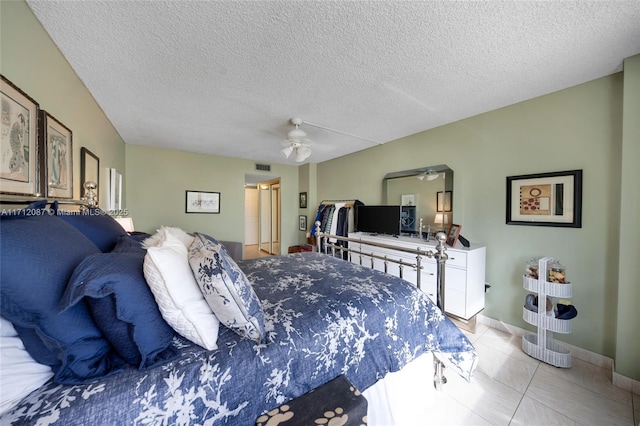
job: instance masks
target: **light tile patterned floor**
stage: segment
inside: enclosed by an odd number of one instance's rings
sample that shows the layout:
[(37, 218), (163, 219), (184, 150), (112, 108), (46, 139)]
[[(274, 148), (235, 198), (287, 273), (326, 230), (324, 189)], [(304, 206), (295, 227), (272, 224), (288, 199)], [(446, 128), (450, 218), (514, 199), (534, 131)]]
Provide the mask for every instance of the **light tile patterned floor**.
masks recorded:
[(611, 385), (611, 371), (574, 358), (570, 369), (556, 368), (526, 355), (521, 348), (521, 338), (483, 325), (478, 325), (477, 333), (467, 333), (481, 357), (471, 385), (450, 371), (447, 375), (448, 382), (443, 392), (437, 393), (432, 409), (433, 416), (427, 424), (446, 425), (614, 425), (640, 425), (640, 396)]

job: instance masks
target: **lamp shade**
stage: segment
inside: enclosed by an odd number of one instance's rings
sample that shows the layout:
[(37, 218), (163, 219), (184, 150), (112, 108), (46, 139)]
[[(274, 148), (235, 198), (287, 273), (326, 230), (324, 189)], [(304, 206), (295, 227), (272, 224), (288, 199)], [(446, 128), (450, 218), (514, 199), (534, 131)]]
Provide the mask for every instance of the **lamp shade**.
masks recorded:
[(448, 215), (444, 213), (436, 213), (434, 220), (434, 223), (439, 224), (448, 224)]
[(125, 231), (129, 233), (134, 232), (134, 226), (133, 221), (131, 217), (116, 217), (115, 220), (122, 226)]

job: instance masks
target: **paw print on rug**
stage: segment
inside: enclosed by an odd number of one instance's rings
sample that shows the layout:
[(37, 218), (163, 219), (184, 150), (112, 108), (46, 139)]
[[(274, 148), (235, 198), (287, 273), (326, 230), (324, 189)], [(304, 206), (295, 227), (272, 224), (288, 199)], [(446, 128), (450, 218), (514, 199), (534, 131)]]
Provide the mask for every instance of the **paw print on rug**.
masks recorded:
[(339, 407), (332, 411), (326, 411), (323, 417), (315, 420), (316, 425), (338, 426), (342, 426), (346, 424), (348, 420), (348, 414), (343, 414), (344, 410)]
[(256, 422), (256, 426), (276, 426), (293, 418), (294, 414), (290, 409), (289, 405), (283, 405), (275, 409), (274, 409), (259, 417)]

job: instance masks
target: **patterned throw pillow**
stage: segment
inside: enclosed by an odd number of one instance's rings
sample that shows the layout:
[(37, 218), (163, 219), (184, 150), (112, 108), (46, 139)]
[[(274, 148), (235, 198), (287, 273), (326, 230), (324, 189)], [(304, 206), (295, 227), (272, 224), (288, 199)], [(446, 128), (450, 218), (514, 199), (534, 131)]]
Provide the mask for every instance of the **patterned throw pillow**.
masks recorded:
[(264, 314), (259, 300), (246, 276), (227, 252), (223, 245), (213, 238), (204, 234), (196, 233), (189, 250), (189, 262), (196, 280), (206, 301), (221, 323), (243, 337), (259, 343), (265, 343)]

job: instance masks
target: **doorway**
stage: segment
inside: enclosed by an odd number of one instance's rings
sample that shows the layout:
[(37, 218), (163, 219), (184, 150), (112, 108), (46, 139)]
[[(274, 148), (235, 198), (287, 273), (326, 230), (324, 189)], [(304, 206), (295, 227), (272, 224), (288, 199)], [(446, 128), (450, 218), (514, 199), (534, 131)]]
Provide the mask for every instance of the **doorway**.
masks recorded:
[(245, 247), (244, 258), (249, 259), (280, 254), (281, 224), (281, 190), (279, 177), (261, 175), (245, 174)]
[(272, 255), (280, 254), (280, 197), (281, 193), (280, 188), (280, 179), (258, 183), (259, 225), (259, 246), (260, 252)]

